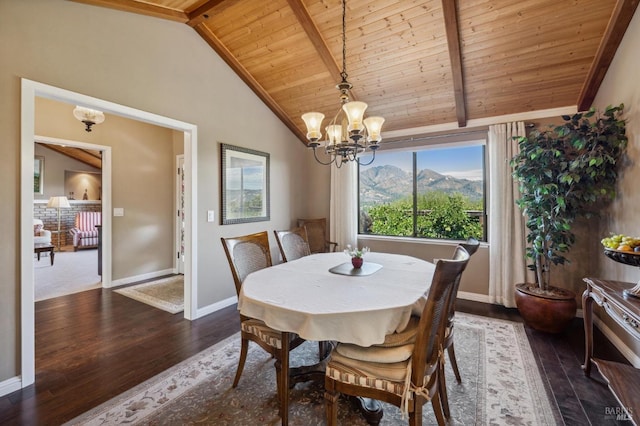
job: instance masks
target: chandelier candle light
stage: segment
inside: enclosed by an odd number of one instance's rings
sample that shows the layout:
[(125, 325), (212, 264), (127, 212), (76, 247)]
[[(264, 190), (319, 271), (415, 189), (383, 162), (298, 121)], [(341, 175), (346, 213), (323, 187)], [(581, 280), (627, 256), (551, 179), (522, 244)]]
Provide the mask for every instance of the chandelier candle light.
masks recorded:
[[(346, 0), (342, 1), (342, 40), (343, 44), (341, 81), (336, 87), (340, 92), (341, 107), (325, 130), (324, 152), (331, 159), (326, 162), (319, 159), (317, 153), (317, 148), (321, 145), (322, 133), (321, 128), (325, 115), (318, 112), (311, 112), (301, 115), (307, 127), (306, 137), (309, 141), (308, 146), (313, 149), (315, 160), (324, 165), (335, 163), (339, 169), (345, 162), (354, 161), (361, 165), (371, 164), (375, 158), (375, 152), (379, 147), (381, 139), (381, 129), (384, 122), (384, 117), (369, 117), (364, 120), (364, 113), (368, 106), (365, 102), (351, 101), (349, 93), (353, 86), (347, 81), (346, 62)], [(368, 149), (373, 153), (371, 160), (365, 164), (357, 156)]]

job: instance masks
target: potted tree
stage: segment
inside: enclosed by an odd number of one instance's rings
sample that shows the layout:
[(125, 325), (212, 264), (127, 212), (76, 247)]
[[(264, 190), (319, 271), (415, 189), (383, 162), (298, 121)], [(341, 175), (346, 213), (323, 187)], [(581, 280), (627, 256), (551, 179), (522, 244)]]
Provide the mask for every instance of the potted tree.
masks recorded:
[(520, 151), (511, 161), (514, 177), (518, 180), (521, 196), (517, 203), (524, 214), (528, 230), (526, 255), (532, 262), (528, 267), (535, 271), (536, 282), (516, 284), (516, 304), (526, 323), (534, 329), (549, 332), (561, 332), (575, 315), (577, 305), (574, 293), (551, 284), (552, 266), (569, 262), (565, 255), (575, 241), (572, 225), (577, 217), (593, 215), (593, 205), (614, 198), (617, 173), (617, 164), (626, 146), (625, 122), (621, 117), (624, 105), (614, 107), (608, 106), (602, 114), (597, 114), (593, 108), (587, 112), (562, 117), (565, 123), (544, 131), (533, 130), (528, 137), (517, 137)]

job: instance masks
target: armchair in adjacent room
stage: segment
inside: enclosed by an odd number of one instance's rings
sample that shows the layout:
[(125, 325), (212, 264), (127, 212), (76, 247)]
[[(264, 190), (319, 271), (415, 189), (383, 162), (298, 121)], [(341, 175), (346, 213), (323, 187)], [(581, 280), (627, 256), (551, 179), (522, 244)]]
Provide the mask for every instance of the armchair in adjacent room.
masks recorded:
[(34, 231), (34, 244), (51, 244), (51, 231), (44, 229), (43, 221), (39, 219), (33, 219)]
[(77, 212), (75, 218), (74, 227), (69, 231), (73, 239), (74, 252), (75, 250), (87, 248), (97, 248), (99, 243), (99, 232), (95, 225), (101, 225), (101, 212)]

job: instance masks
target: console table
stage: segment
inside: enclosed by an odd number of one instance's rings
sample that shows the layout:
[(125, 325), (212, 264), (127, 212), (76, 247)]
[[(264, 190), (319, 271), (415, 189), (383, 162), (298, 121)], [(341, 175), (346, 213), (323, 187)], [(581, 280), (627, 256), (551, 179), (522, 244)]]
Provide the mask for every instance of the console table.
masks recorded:
[(592, 362), (597, 366), (600, 373), (608, 383), (610, 389), (620, 404), (622, 408), (627, 410), (628, 417), (634, 424), (638, 424), (637, 420), (640, 416), (640, 370), (624, 364), (598, 359), (592, 359), (593, 353), (593, 301), (603, 308), (605, 313), (613, 319), (628, 333), (640, 341), (640, 298), (624, 296), (623, 292), (634, 287), (635, 283), (630, 283), (592, 278), (584, 278), (587, 287), (582, 296), (585, 333), (585, 359), (583, 367), (585, 375), (589, 376)]

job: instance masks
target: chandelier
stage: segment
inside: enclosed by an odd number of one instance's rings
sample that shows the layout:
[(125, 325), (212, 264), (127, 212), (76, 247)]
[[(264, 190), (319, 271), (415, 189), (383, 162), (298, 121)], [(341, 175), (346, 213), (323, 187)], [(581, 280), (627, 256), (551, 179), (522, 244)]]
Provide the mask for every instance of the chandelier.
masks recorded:
[[(318, 163), (325, 165), (335, 164), (339, 169), (345, 162), (354, 161), (361, 165), (370, 165), (375, 159), (375, 153), (379, 146), (381, 139), (381, 129), (384, 122), (384, 117), (369, 117), (364, 120), (364, 113), (368, 106), (365, 102), (350, 101), (349, 93), (353, 86), (347, 81), (346, 62), (346, 0), (342, 0), (342, 71), (340, 75), (342, 80), (336, 87), (340, 93), (341, 107), (325, 130), (325, 139), (322, 141), (322, 122), (325, 118), (324, 114), (317, 112), (311, 112), (301, 115), (307, 127), (306, 137), (309, 141), (308, 146), (313, 149), (314, 157)], [(369, 149), (373, 154), (371, 160), (365, 163), (358, 156)], [(318, 156), (316, 149), (324, 144), (324, 152), (329, 161), (323, 161)]]

